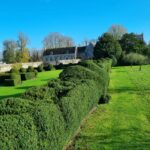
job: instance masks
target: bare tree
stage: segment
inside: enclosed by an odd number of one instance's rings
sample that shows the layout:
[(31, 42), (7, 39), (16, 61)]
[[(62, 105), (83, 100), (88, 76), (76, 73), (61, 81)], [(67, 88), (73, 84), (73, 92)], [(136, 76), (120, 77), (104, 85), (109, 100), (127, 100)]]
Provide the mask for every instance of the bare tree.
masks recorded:
[(19, 33), (18, 35), (18, 39), (17, 43), (18, 49), (16, 53), (16, 58), (17, 62), (28, 62), (30, 59), (29, 53), (29, 49), (27, 47), (28, 42), (29, 44), (29, 40), (27, 36), (22, 33)]
[(116, 40), (120, 40), (125, 33), (127, 33), (127, 29), (120, 25), (113, 25), (109, 28), (108, 33), (109, 33), (113, 35), (113, 36)]
[(4, 48), (3, 55), (3, 60), (7, 63), (14, 63), (16, 61), (15, 58), (15, 51), (17, 47), (17, 45), (15, 41), (11, 40), (5, 40), (3, 43), (3, 48), (4, 46), (3, 50)]
[(30, 55), (31, 61), (36, 62), (43, 60), (42, 59), (42, 52), (36, 49), (32, 49), (30, 52)]
[(25, 50), (27, 45), (29, 41), (29, 40), (27, 36), (25, 36), (21, 31), (18, 36), (18, 42), (17, 40), (18, 47), (21, 51)]
[(54, 33), (51, 33), (47, 36), (44, 38), (43, 43), (45, 49), (52, 48), (69, 47), (70, 47), (74, 45), (74, 42), (72, 38), (67, 36), (65, 36), (57, 32), (52, 32)]

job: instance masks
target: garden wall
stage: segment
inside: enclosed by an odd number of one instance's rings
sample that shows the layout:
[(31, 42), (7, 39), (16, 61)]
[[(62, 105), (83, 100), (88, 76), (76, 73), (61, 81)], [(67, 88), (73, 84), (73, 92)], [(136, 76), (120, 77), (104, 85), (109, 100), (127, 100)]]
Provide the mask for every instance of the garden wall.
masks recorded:
[[(30, 63), (21, 63), (23, 69), (24, 68), (28, 68), (30, 66), (36, 68), (42, 64), (44, 62), (32, 62)], [(3, 72), (7, 72), (11, 70), (13, 65), (14, 64), (0, 64), (0, 73)]]

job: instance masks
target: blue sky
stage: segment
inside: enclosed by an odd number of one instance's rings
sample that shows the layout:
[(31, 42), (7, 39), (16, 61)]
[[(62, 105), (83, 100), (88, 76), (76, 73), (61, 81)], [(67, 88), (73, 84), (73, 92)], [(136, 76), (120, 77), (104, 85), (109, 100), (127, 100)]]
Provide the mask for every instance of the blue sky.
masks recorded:
[(150, 0), (1, 0), (0, 7), (0, 48), (2, 51), (2, 42), (7, 39), (12, 39), (16, 40), (18, 32), (23, 32), (29, 37), (30, 41), (29, 47), (38, 49), (42, 48), (42, 40), (48, 33), (53, 32), (60, 32), (73, 38), (77, 44), (81, 42), (84, 38), (95, 39), (100, 35), (108, 30), (109, 27), (113, 24), (119, 24), (125, 26), (128, 30), (128, 32), (132, 32), (139, 33), (143, 32), (145, 36), (145, 40), (148, 41), (150, 40), (150, 4)]

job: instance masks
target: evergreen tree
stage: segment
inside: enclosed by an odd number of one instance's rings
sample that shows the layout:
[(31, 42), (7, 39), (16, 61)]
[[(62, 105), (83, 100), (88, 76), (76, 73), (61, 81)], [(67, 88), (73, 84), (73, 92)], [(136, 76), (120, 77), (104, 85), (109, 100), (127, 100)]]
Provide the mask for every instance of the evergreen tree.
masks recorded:
[(116, 59), (119, 59), (120, 55), (121, 57), (122, 49), (119, 43), (112, 35), (108, 33), (104, 33), (98, 40), (94, 49), (94, 56), (96, 59), (110, 57), (110, 59), (113, 55)]

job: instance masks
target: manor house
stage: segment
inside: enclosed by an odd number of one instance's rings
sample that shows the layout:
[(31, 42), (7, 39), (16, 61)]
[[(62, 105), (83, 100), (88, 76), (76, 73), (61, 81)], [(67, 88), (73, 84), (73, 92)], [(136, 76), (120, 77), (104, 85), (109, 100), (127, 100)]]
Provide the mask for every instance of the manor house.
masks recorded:
[(73, 63), (77, 63), (81, 60), (94, 58), (93, 57), (94, 46), (91, 42), (88, 46), (76, 47), (57, 48), (53, 49), (48, 49), (44, 51), (43, 56), (43, 62), (46, 64), (50, 64), (48, 63), (55, 65), (59, 65), (60, 63), (65, 64)]

